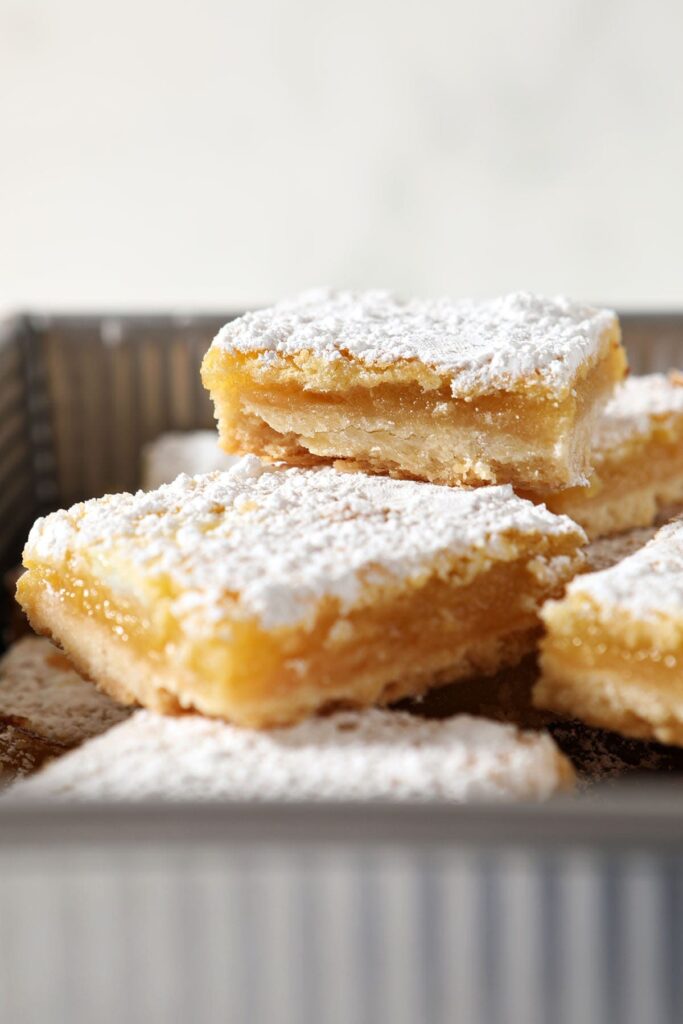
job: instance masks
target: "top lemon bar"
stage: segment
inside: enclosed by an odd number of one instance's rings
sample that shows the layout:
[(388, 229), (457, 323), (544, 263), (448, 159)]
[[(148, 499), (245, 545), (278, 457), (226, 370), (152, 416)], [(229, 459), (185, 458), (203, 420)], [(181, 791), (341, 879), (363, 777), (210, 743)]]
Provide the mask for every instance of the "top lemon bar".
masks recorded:
[(388, 293), (317, 290), (232, 321), (219, 331), (203, 361), (202, 378), (214, 400), (222, 447), (230, 453), (252, 453), (301, 465), (327, 461), (370, 472), (452, 485), (504, 483), (541, 492), (585, 484), (590, 470), (590, 440), (594, 422), (627, 369), (618, 320), (612, 311), (576, 305), (563, 298), (545, 299), (523, 292), (485, 302), (438, 300), (402, 301)]

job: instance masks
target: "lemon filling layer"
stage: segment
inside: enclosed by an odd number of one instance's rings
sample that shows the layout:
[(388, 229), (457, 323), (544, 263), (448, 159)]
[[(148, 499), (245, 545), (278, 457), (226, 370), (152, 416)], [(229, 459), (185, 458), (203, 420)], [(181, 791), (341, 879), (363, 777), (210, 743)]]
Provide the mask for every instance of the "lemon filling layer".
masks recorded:
[(302, 463), (318, 459), (346, 460), (368, 469), (443, 483), (513, 482), (520, 486), (566, 486), (587, 470), (588, 449), (594, 417), (623, 371), (623, 350), (612, 347), (561, 396), (530, 384), (527, 391), (498, 392), (462, 398), (452, 397), (449, 382), (418, 366), (412, 367), (412, 380), (406, 367), (370, 371), (355, 365), (355, 380), (344, 360), (325, 365), (324, 372), (309, 359), (283, 358), (265, 364), (256, 357), (235, 353), (209, 352), (203, 378), (214, 399), (223, 448), (231, 453), (251, 452)]

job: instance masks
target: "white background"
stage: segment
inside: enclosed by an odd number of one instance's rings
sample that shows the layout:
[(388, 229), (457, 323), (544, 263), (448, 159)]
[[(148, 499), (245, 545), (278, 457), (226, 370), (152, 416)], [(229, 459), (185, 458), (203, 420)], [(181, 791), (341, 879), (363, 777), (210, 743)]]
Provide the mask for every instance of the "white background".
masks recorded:
[(683, 3), (664, 0), (500, 0), (478, 3), (384, 0), (164, 0), (0, 0), (0, 307), (217, 309), (260, 302), (314, 285), (389, 286), (404, 293), (482, 295), (522, 288), (632, 306), (683, 305), (683, 58)]

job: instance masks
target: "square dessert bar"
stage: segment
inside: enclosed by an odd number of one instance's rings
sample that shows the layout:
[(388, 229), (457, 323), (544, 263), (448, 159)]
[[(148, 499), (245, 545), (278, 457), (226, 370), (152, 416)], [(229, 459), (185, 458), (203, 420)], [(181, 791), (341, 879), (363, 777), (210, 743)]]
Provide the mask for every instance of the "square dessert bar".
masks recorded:
[(305, 800), (441, 800), (458, 803), (474, 800), (543, 799), (574, 784), (574, 770), (547, 733), (518, 730), (513, 726), (464, 715), (432, 722), (400, 711), (370, 709), (362, 712), (344, 711), (312, 719), (289, 728), (256, 733), (201, 716), (166, 717), (139, 710), (128, 721), (52, 765), (13, 791), (17, 799), (203, 801), (208, 800), (288, 801)]
[(118, 699), (173, 713), (188, 708), (255, 727), (290, 723), (331, 705), (367, 705), (421, 693), (434, 685), (514, 662), (533, 645), (541, 602), (560, 591), (582, 562), (583, 531), (573, 522), (516, 497), (509, 486), (463, 490), (334, 470), (269, 467), (254, 457), (245, 457), (227, 472), (178, 479), (154, 492), (108, 496), (53, 514), (35, 523), (23, 554), (27, 570), (18, 584), (18, 597), (35, 628), (54, 637), (81, 671)]
[(303, 466), (326, 460), (375, 473), (447, 484), (511, 483), (516, 487), (546, 491), (585, 483), (590, 466), (590, 444), (594, 421), (627, 368), (615, 313), (576, 305), (564, 299), (547, 300), (521, 293), (487, 302), (401, 301), (384, 292), (359, 293), (319, 291), (231, 321), (219, 332), (203, 361), (202, 378), (214, 401), (222, 445), (229, 453), (250, 453)]
[(534, 693), (536, 705), (580, 718), (588, 723), (636, 737), (683, 745), (683, 521), (677, 520), (662, 528), (648, 544), (611, 568), (577, 578), (568, 586), (565, 598), (547, 603), (542, 614), (547, 633), (542, 643), (541, 664), (542, 674)]
[(552, 511), (569, 515), (583, 526), (591, 539), (637, 527), (650, 525), (663, 508), (683, 501), (683, 375), (673, 372), (631, 378), (620, 385), (600, 421), (595, 436), (593, 452), (593, 468), (588, 485), (542, 496)]

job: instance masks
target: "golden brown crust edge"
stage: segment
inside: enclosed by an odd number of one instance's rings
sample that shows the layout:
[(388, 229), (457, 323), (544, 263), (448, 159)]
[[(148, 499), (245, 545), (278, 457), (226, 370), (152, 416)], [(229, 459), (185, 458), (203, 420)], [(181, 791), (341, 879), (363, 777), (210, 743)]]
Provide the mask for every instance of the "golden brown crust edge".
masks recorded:
[(671, 505), (675, 505), (683, 500), (683, 475), (677, 475), (664, 482), (655, 481), (638, 489), (628, 492), (602, 496), (598, 499), (586, 499), (584, 503), (578, 497), (571, 501), (553, 501), (552, 496), (544, 499), (550, 510), (558, 514), (567, 515), (584, 528), (590, 541), (641, 527), (651, 526), (661, 511)]
[(540, 677), (533, 690), (532, 699), (535, 707), (555, 712), (565, 717), (578, 719), (587, 725), (610, 730), (632, 738), (672, 745), (683, 746), (683, 715), (671, 706), (667, 707), (659, 700), (653, 702), (651, 694), (643, 693), (640, 700), (636, 689), (622, 680), (618, 674), (602, 670), (576, 669), (575, 665), (566, 669), (549, 651), (541, 646)]

